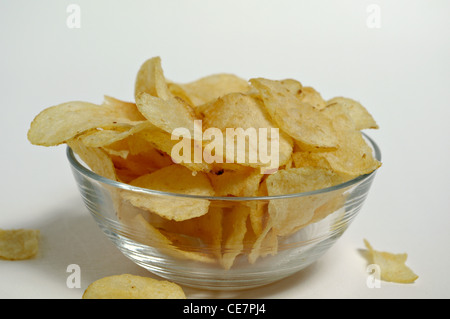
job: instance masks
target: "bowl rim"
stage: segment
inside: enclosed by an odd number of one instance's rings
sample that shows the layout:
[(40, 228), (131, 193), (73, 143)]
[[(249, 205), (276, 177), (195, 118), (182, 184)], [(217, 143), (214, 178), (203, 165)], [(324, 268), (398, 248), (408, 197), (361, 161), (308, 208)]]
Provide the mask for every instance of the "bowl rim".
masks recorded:
[[(278, 195), (266, 196), (244, 197), (220, 196), (192, 195), (188, 194), (174, 193), (155, 190), (133, 186), (122, 182), (112, 180), (97, 174), (81, 163), (76, 157), (72, 149), (67, 144), (66, 153), (67, 157), (73, 169), (74, 169), (79, 173), (98, 182), (112, 186), (119, 189), (141, 193), (152, 195), (178, 197), (183, 198), (212, 200), (215, 201), (246, 201), (263, 200), (267, 201), (277, 199), (282, 199), (300, 197), (315, 195), (326, 193), (349, 187), (369, 178), (375, 174), (378, 169), (376, 169), (370, 173), (358, 176), (350, 180), (340, 184), (325, 188), (307, 192)], [(360, 132), (369, 143), (372, 148), (375, 159), (381, 162), (381, 153), (380, 149), (373, 139), (363, 132)]]

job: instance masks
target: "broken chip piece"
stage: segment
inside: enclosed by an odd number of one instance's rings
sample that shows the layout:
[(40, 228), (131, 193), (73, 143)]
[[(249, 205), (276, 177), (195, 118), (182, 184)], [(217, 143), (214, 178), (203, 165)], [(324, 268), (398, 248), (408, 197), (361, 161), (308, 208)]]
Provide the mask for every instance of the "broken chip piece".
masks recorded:
[(368, 241), (364, 238), (364, 243), (368, 251), (369, 263), (375, 264), (379, 266), (381, 271), (380, 275), (381, 280), (398, 283), (414, 283), (418, 279), (418, 275), (417, 275), (405, 264), (407, 259), (407, 253), (395, 254), (387, 252), (374, 250)]

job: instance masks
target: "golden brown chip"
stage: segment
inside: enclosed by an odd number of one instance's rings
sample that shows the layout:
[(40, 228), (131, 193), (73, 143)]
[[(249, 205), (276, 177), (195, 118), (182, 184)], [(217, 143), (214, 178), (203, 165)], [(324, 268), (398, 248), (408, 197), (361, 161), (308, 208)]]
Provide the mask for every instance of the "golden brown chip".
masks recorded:
[(370, 129), (378, 129), (379, 127), (373, 117), (361, 103), (352, 99), (343, 97), (336, 97), (331, 99), (326, 102), (327, 107), (336, 104), (342, 105), (348, 113), (354, 122), (357, 130)]
[(381, 273), (380, 274), (382, 280), (391, 282), (400, 283), (413, 283), (419, 277), (405, 264), (407, 257), (407, 253), (396, 254), (374, 250), (368, 241), (365, 238), (364, 240), (365, 245), (368, 251), (369, 262), (378, 265), (380, 268)]
[(246, 92), (251, 88), (247, 81), (233, 74), (221, 73), (219, 74), (215, 74), (201, 78), (195, 81), (184, 84), (179, 84), (179, 88), (183, 90), (185, 97), (186, 95), (193, 105), (197, 107), (230, 93), (239, 92)]
[(184, 101), (178, 98), (163, 99), (143, 92), (136, 97), (137, 106), (140, 112), (147, 118), (149, 122), (170, 134), (177, 135), (177, 129), (183, 128), (188, 130), (191, 138), (195, 138), (196, 131), (195, 130), (195, 125), (197, 124), (199, 130), (202, 131), (201, 127), (197, 123), (195, 114), (191, 107)]
[(85, 102), (74, 101), (61, 104), (48, 108), (39, 113), (32, 122), (28, 134), (28, 139), (32, 144), (44, 146), (52, 146), (64, 143), (82, 133), (92, 129), (119, 126), (122, 124), (135, 124), (136, 122), (129, 119), (120, 117), (121, 114), (108, 107)]
[(125, 139), (131, 135), (143, 130), (152, 128), (154, 126), (147, 121), (141, 121), (133, 125), (128, 124), (111, 129), (105, 129), (86, 132), (86, 133), (81, 135), (79, 139), (85, 146), (90, 147), (103, 147)]
[(92, 171), (99, 175), (112, 180), (118, 180), (114, 165), (112, 160), (110, 156), (103, 150), (99, 148), (90, 147), (86, 146), (77, 138), (66, 141), (68, 145)]
[[(212, 128), (217, 128), (223, 132), (224, 141), (222, 145), (227, 148), (223, 150), (223, 163), (230, 159), (234, 163), (252, 167), (265, 167), (271, 165), (270, 161), (276, 155), (278, 160), (277, 167), (284, 165), (289, 161), (293, 147), (292, 139), (276, 127), (259, 101), (251, 96), (240, 93), (232, 93), (221, 97), (210, 103), (210, 106), (203, 112), (203, 125), (205, 129)], [(228, 149), (227, 139), (235, 142)], [(237, 141), (246, 141), (245, 145), (240, 145)], [(272, 130), (277, 130), (276, 134), (272, 135)], [(268, 155), (267, 159), (262, 156), (263, 154)], [(272, 155), (272, 150), (277, 153)], [(215, 151), (220, 153), (220, 149)]]
[(259, 257), (264, 257), (268, 255), (276, 255), (278, 251), (278, 238), (272, 227), (271, 221), (269, 221), (262, 232), (258, 236), (254, 243), (250, 252), (248, 256), (249, 263), (254, 264)]
[[(199, 172), (194, 176), (191, 171), (180, 165), (174, 164), (169, 166), (162, 168), (152, 173), (144, 175), (130, 182), (130, 185), (157, 191), (189, 195), (214, 196), (214, 191), (206, 174)], [(153, 195), (128, 191), (123, 191), (122, 196), (135, 206), (155, 213), (165, 218), (180, 221), (200, 216), (206, 214), (209, 208), (209, 201), (205, 199), (189, 198), (185, 197), (173, 198), (169, 196), (159, 195)]]
[(194, 172), (208, 172), (213, 170), (213, 165), (204, 161), (200, 161), (196, 160), (196, 147), (200, 147), (198, 142), (191, 139), (181, 137), (181, 140), (173, 139), (170, 134), (157, 128), (155, 129), (146, 129), (134, 135), (129, 141), (130, 149), (134, 149), (136, 152), (145, 148), (149, 143), (156, 149), (170, 156), (171, 156), (173, 162), (184, 166)]
[(168, 281), (158, 280), (148, 277), (139, 276), (128, 274), (122, 274), (105, 277), (97, 280), (90, 284), (82, 296), (83, 299), (186, 299), (186, 296), (182, 288), (178, 285)]
[(313, 106), (318, 109), (322, 109), (326, 107), (326, 102), (322, 97), (320, 93), (312, 87), (305, 87), (305, 85), (302, 89), (302, 93), (300, 97), (302, 102), (307, 103)]
[(283, 130), (294, 139), (303, 150), (323, 150), (336, 149), (337, 145), (336, 134), (331, 123), (330, 119), (323, 115), (320, 110), (308, 103), (301, 101), (302, 87), (300, 82), (290, 79), (279, 81), (258, 78), (250, 80), (251, 84), (258, 90), (266, 108), (271, 117), (278, 127)]
[(221, 263), (224, 269), (230, 269), (235, 261), (236, 257), (241, 254), (244, 248), (244, 238), (247, 231), (247, 220), (250, 210), (250, 208), (244, 205), (237, 205), (230, 211), (224, 212), (223, 221), (223, 242), (222, 246), (223, 252)]
[(134, 217), (131, 224), (137, 231), (135, 233), (135, 239), (140, 242), (155, 248), (163, 253), (178, 259), (182, 259), (202, 262), (211, 264), (216, 263), (216, 258), (207, 251), (203, 252), (195, 249), (195, 246), (190, 241), (186, 246), (186, 242), (179, 241), (187, 238), (179, 234), (171, 233), (157, 228), (151, 224), (144, 218), (142, 214), (139, 214)]
[[(331, 195), (327, 193), (322, 194), (298, 197), (275, 199), (271, 199), (268, 208), (269, 214), (272, 221), (274, 230), (277, 235), (288, 235), (303, 227), (313, 219), (315, 210), (329, 200)], [(282, 195), (307, 192), (334, 186), (342, 182), (342, 178), (338, 175), (328, 170), (311, 167), (306, 167), (302, 168), (292, 168), (288, 170), (281, 170), (276, 173), (269, 176), (266, 181), (269, 196)]]
[(161, 57), (153, 57), (144, 62), (141, 66), (137, 74), (135, 84), (135, 98), (144, 93), (163, 99), (168, 99), (172, 97), (172, 95), (168, 87), (167, 82), (165, 78), (161, 64)]
[(40, 231), (33, 229), (22, 229), (6, 230), (0, 229), (0, 257), (9, 260), (20, 260), (29, 259), (35, 257), (38, 252), (39, 248), (39, 243)]
[(177, 247), (183, 250), (188, 251), (198, 252), (219, 260), (221, 259), (222, 226), (223, 212), (223, 207), (218, 207), (210, 206), (208, 213), (202, 216), (182, 221), (167, 220), (156, 215), (149, 216), (150, 223), (156, 227), (168, 237), (173, 239), (178, 234), (180, 239), (181, 237), (191, 239), (188, 243), (188, 245), (185, 245), (178, 243)]
[(140, 113), (135, 103), (123, 101), (110, 96), (105, 95), (103, 104), (106, 108), (110, 108), (115, 114), (117, 114), (118, 118), (125, 118), (137, 122), (146, 120), (144, 116)]
[(230, 171), (224, 171), (219, 173), (209, 173), (208, 176), (210, 179), (213, 187), (215, 191), (216, 196), (225, 196), (248, 197), (254, 196), (257, 194), (261, 180), (264, 175), (260, 173), (260, 171), (256, 169), (248, 168), (244, 168), (240, 170)]

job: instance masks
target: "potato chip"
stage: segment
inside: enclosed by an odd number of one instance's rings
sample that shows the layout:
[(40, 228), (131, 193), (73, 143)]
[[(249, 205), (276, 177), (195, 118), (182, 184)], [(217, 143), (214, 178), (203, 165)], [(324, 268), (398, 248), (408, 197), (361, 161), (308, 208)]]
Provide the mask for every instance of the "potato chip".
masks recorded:
[(292, 154), (292, 158), (294, 165), (295, 168), (308, 167), (315, 167), (320, 168), (327, 169), (331, 170), (333, 168), (331, 166), (323, 155), (323, 154), (315, 152), (301, 151), (299, 151)]
[(381, 252), (373, 249), (369, 242), (365, 238), (364, 240), (365, 245), (368, 251), (369, 263), (375, 264), (379, 266), (381, 271), (380, 276), (381, 280), (398, 283), (414, 283), (418, 277), (405, 263), (407, 259), (407, 253), (395, 254), (387, 252)]
[[(236, 128), (242, 130), (232, 130), (236, 137), (233, 149), (228, 149), (224, 150), (223, 161), (227, 159), (231, 158), (234, 163), (252, 167), (262, 167), (270, 165), (263, 160), (260, 154), (268, 154), (270, 158), (275, 154), (278, 158), (278, 166), (282, 166), (289, 161), (292, 152), (293, 144), (292, 139), (284, 133), (278, 130), (278, 136), (272, 136), (271, 129), (277, 129), (259, 101), (251, 96), (240, 93), (231, 93), (220, 98), (210, 103), (209, 107), (204, 110), (203, 117), (203, 126), (206, 128), (219, 128), (223, 133), (224, 139), (229, 138), (230, 131), (226, 129)], [(272, 145), (275, 141), (278, 145), (277, 153), (271, 155)], [(246, 142), (245, 148), (240, 148), (236, 141), (245, 140)], [(227, 146), (227, 142), (223, 141), (223, 146)], [(252, 139), (251, 132), (255, 132)], [(260, 146), (264, 144), (265, 150)], [(255, 155), (253, 159), (251, 155)]]
[(301, 101), (302, 86), (300, 82), (289, 79), (278, 81), (258, 78), (250, 80), (251, 84), (258, 90), (266, 108), (271, 117), (278, 127), (283, 130), (293, 138), (303, 150), (321, 150), (336, 149), (337, 143), (336, 134), (332, 126), (330, 119), (323, 115), (320, 111), (310, 104)]
[(128, 274), (122, 274), (105, 277), (97, 280), (90, 284), (83, 294), (82, 299), (186, 299), (186, 296), (182, 288), (178, 284), (163, 280), (157, 280), (152, 278)]
[(123, 140), (129, 136), (134, 134), (145, 129), (149, 129), (153, 127), (153, 125), (145, 120), (134, 125), (129, 124), (117, 127), (113, 129), (105, 129), (86, 132), (86, 133), (81, 135), (79, 139), (85, 146), (90, 147), (104, 147), (119, 141)]
[[(249, 219), (251, 227), (256, 236), (259, 236), (263, 230), (263, 226), (265, 222), (267, 212), (268, 200), (254, 200), (242, 203), (250, 207)], [(268, 196), (266, 182), (265, 178), (260, 184), (257, 193), (253, 196), (262, 197)]]
[(230, 211), (224, 212), (223, 219), (223, 246), (222, 244), (223, 253), (221, 263), (224, 269), (230, 269), (235, 261), (236, 257), (241, 254), (244, 248), (244, 238), (247, 231), (247, 220), (250, 210), (250, 208), (244, 205), (237, 205)]
[(313, 106), (318, 109), (322, 109), (326, 107), (326, 102), (322, 97), (320, 93), (312, 87), (305, 87), (305, 85), (302, 89), (302, 94), (301, 92), (300, 98), (302, 102), (307, 103)]
[(71, 139), (66, 142), (71, 149), (75, 152), (88, 167), (93, 171), (99, 175), (104, 177), (115, 181), (118, 180), (114, 165), (112, 160), (110, 156), (102, 149), (85, 146), (79, 139), (75, 138), (76, 139)]
[(380, 128), (372, 116), (362, 104), (352, 99), (343, 97), (336, 97), (331, 99), (326, 102), (327, 107), (331, 105), (338, 104), (343, 106), (350, 116), (354, 122), (357, 130), (370, 129), (376, 129)]
[(48, 108), (39, 113), (32, 122), (28, 134), (28, 139), (33, 145), (50, 146), (59, 145), (80, 134), (91, 129), (119, 126), (123, 123), (128, 124), (133, 124), (136, 122), (129, 119), (119, 117), (119, 114), (110, 108), (90, 103), (75, 101), (65, 103)]
[(272, 255), (276, 255), (278, 248), (278, 238), (273, 230), (271, 220), (266, 226), (263, 231), (259, 234), (252, 247), (251, 251), (248, 256), (249, 263), (254, 264), (259, 257), (264, 257), (270, 254)]
[(146, 93), (155, 97), (158, 97), (165, 100), (173, 97), (168, 87), (167, 82), (165, 78), (161, 64), (161, 57), (153, 57), (144, 62), (141, 66), (137, 74), (135, 84), (135, 98), (136, 98), (143, 93)]
[[(271, 199), (268, 206), (268, 211), (273, 224), (273, 228), (277, 235), (285, 236), (291, 234), (304, 226), (313, 219), (315, 210), (329, 200), (330, 194), (325, 193), (321, 194), (299, 197), (276, 199)], [(329, 187), (336, 185), (342, 182), (342, 178), (338, 175), (330, 171), (324, 169), (311, 167), (306, 167), (302, 168), (292, 168), (288, 170), (281, 170), (276, 173), (269, 176), (266, 181), (269, 196), (292, 194), (312, 191)]]
[(184, 93), (196, 108), (200, 106), (230, 93), (239, 92), (247, 92), (250, 88), (249, 82), (235, 75), (226, 73), (221, 73), (219, 74), (215, 74), (201, 78), (195, 81), (184, 84), (178, 84), (179, 88), (183, 90)]
[(105, 95), (104, 98), (103, 106), (112, 110), (115, 115), (116, 113), (119, 118), (125, 118), (135, 122), (143, 121), (147, 119), (139, 112), (139, 111), (135, 103), (123, 101), (110, 96)]
[(188, 94), (183, 88), (181, 85), (173, 82), (168, 81), (170, 82), (167, 82), (168, 88), (171, 93), (174, 97), (178, 97), (178, 98), (183, 100), (184, 101), (190, 106), (194, 109), (194, 113), (196, 110), (195, 105)]
[(39, 248), (39, 243), (40, 231), (33, 229), (22, 229), (6, 230), (0, 229), (0, 259), (15, 260), (21, 260), (33, 258), (37, 255)]
[[(138, 214), (132, 222), (132, 226), (137, 230), (134, 235), (137, 241), (155, 248), (168, 255), (178, 259), (190, 260), (213, 264), (217, 261), (215, 258), (206, 252), (195, 251), (191, 251), (193, 246), (191, 242), (188, 246), (181, 244), (181, 248), (176, 245), (180, 245), (179, 240), (182, 236), (174, 237), (178, 234), (173, 233), (169, 233), (157, 228), (151, 224), (144, 218), (142, 214)], [(189, 250), (185, 249), (189, 246)]]
[(381, 163), (374, 158), (372, 149), (370, 148), (360, 131), (356, 129), (355, 123), (343, 106), (339, 104), (333, 104), (320, 111), (331, 120), (336, 133), (338, 149), (321, 152), (296, 151), (292, 156), (296, 167), (302, 167), (309, 166), (330, 169), (345, 179), (343, 180), (348, 180), (357, 176), (370, 173), (380, 167)]
[[(196, 161), (195, 156), (195, 148), (200, 146), (198, 142), (183, 137), (181, 138), (188, 146), (178, 152), (176, 148), (177, 143), (183, 143), (176, 139), (172, 139), (170, 134), (157, 128), (155, 129), (146, 129), (134, 135), (132, 139), (129, 141), (130, 147), (136, 149), (141, 148), (141, 149), (146, 147), (146, 143), (150, 143), (154, 148), (170, 156), (171, 156), (173, 162), (186, 167), (194, 172), (209, 172), (213, 170), (214, 165), (211, 164), (204, 161)], [(183, 152), (188, 150), (189, 152), (188, 156)], [(184, 160), (186, 156), (188, 158), (185, 160)]]
[(224, 171), (219, 174), (213, 173), (208, 174), (215, 192), (216, 196), (225, 196), (248, 197), (255, 196), (258, 191), (260, 182), (261, 182), (263, 175), (259, 170), (250, 168), (244, 168), (240, 170), (230, 171)]
[[(314, 215), (308, 224), (312, 224), (318, 222), (326, 217), (331, 214), (341, 209), (344, 214), (346, 210), (343, 210), (347, 195), (343, 194), (346, 189), (341, 189), (333, 192), (328, 200), (314, 211)], [(337, 227), (337, 224), (331, 227)]]
[[(205, 174), (201, 172), (193, 176), (191, 171), (180, 165), (175, 164), (170, 166), (162, 168), (152, 173), (141, 176), (129, 183), (130, 185), (157, 191), (190, 195), (213, 196), (214, 192), (209, 180)], [(155, 213), (165, 218), (180, 221), (204, 215), (208, 212), (209, 204), (209, 200), (192, 198), (181, 197), (174, 200), (170, 197), (127, 191), (123, 191), (122, 196), (131, 203), (136, 206)]]
[[(196, 116), (193, 110), (186, 102), (179, 98), (162, 99), (143, 92), (136, 97), (137, 106), (140, 112), (147, 118), (149, 122), (170, 134), (177, 135), (177, 129), (182, 128), (188, 129), (190, 133), (190, 137), (195, 138), (195, 125), (199, 122), (196, 122)], [(197, 128), (201, 131), (202, 131), (201, 127)]]
[(188, 238), (192, 239), (189, 245), (178, 244), (177, 246), (180, 250), (197, 252), (202, 253), (218, 260), (222, 259), (221, 258), (222, 226), (223, 212), (223, 208), (210, 206), (208, 213), (202, 216), (182, 221), (167, 220), (154, 214), (149, 217), (150, 223), (156, 227), (165, 234), (168, 238), (173, 238), (177, 235), (180, 237)]

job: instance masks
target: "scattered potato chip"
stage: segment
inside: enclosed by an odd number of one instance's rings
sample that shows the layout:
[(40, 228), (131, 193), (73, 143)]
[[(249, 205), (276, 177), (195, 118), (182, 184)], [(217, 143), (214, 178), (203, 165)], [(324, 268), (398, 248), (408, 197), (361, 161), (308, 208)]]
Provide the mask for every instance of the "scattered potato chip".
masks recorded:
[(0, 257), (9, 260), (21, 260), (33, 258), (38, 253), (40, 232), (39, 230), (31, 229), (26, 229), (4, 230), (0, 229)]
[(201, 78), (195, 81), (184, 84), (179, 84), (179, 88), (183, 90), (184, 95), (187, 96), (194, 106), (198, 107), (204, 104), (231, 93), (238, 92), (246, 92), (251, 88), (247, 81), (232, 74), (222, 73), (220, 74), (215, 74)]
[(182, 288), (178, 284), (163, 280), (157, 280), (152, 278), (128, 274), (122, 274), (105, 277), (97, 280), (90, 284), (83, 294), (82, 299), (186, 299), (186, 296)]
[(381, 252), (373, 249), (369, 242), (365, 238), (364, 241), (365, 245), (368, 251), (369, 262), (378, 265), (380, 268), (381, 273), (380, 274), (382, 280), (391, 282), (400, 283), (414, 283), (418, 276), (405, 264), (407, 257), (406, 253), (399, 254), (395, 254), (387, 252)]

